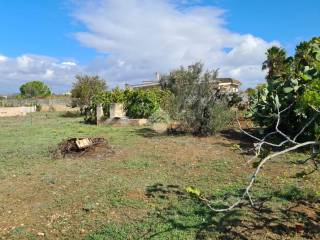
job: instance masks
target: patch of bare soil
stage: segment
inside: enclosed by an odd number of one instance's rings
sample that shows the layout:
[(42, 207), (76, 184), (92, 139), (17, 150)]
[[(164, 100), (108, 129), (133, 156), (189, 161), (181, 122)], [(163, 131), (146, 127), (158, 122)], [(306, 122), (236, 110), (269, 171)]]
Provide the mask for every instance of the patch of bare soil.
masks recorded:
[(57, 150), (54, 153), (54, 159), (67, 158), (78, 158), (83, 157), (87, 158), (89, 157), (95, 159), (104, 159), (106, 156), (114, 153), (112, 146), (110, 146), (107, 140), (103, 138), (71, 138), (61, 142), (58, 146)]

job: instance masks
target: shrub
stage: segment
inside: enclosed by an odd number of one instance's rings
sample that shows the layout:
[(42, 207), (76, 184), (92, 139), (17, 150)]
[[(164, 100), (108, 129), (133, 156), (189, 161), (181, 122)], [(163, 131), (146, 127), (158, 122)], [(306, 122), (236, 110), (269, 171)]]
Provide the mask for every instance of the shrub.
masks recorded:
[(195, 135), (211, 135), (220, 130), (228, 124), (232, 115), (228, 107), (228, 99), (219, 92), (217, 88), (218, 81), (217, 80), (217, 70), (203, 72), (203, 64), (197, 63), (186, 68), (181, 67), (177, 70), (172, 71), (169, 76), (163, 76), (161, 83), (162, 87), (167, 88), (171, 91), (173, 95), (169, 112), (171, 118), (178, 121), (185, 126), (186, 129), (191, 129)]
[(127, 91), (126, 97), (125, 106), (127, 112), (127, 116), (131, 118), (149, 118), (155, 111), (159, 109), (160, 106), (158, 97), (156, 93), (154, 91), (150, 90), (136, 90), (134, 91)]
[(76, 77), (76, 81), (73, 85), (73, 89), (71, 91), (72, 98), (74, 98), (72, 106), (74, 107), (78, 106), (79, 107), (82, 114), (86, 114), (87, 110), (87, 109), (91, 103), (92, 98), (96, 95), (98, 95), (106, 91), (107, 90), (107, 86), (105, 80), (100, 78), (99, 76), (90, 76), (86, 75), (82, 76), (81, 75), (77, 75)]
[(168, 104), (168, 100), (167, 99), (170, 93), (171, 92), (154, 89), (156, 90), (133, 90), (129, 89), (121, 90), (120, 88), (116, 88), (109, 92), (105, 92), (97, 94), (91, 98), (91, 102), (89, 106), (84, 109), (85, 115), (85, 121), (92, 123), (96, 121), (96, 108), (98, 104), (102, 104), (103, 109), (105, 117), (108, 118), (110, 115), (110, 105), (113, 103), (123, 103), (127, 112), (127, 116), (131, 118), (148, 118), (163, 105)]

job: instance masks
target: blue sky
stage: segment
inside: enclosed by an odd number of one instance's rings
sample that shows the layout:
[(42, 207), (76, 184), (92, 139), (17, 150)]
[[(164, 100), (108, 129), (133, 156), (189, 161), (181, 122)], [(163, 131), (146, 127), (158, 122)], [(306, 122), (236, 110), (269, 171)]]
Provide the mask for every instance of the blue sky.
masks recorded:
[[(297, 42), (320, 34), (318, 23), (320, 18), (320, 1), (312, 0), (206, 0), (202, 1), (196, 0), (189, 1), (175, 0), (173, 4), (167, 0), (96, 0), (92, 1), (50, 0), (43, 1), (35, 0), (0, 1), (0, 28), (2, 32), (0, 39), (0, 58), (4, 59), (0, 64), (0, 93), (14, 92), (21, 83), (36, 78), (45, 81), (57, 92), (67, 91), (72, 83), (74, 74), (79, 73), (98, 74), (106, 78), (111, 86), (122, 85), (126, 82), (137, 82), (141, 80), (151, 78), (155, 71), (166, 72), (173, 68), (182, 64), (188, 64), (198, 60), (208, 63), (208, 67), (222, 68), (221, 74), (241, 78), (245, 87), (254, 85), (263, 80), (263, 75), (257, 72), (263, 58), (263, 53), (267, 47), (276, 44), (283, 46), (292, 54)], [(262, 50), (255, 57), (245, 52), (254, 53), (258, 49)], [(224, 53), (224, 49), (233, 50), (233, 54)], [(156, 34), (152, 33), (153, 23)], [(246, 60), (243, 64), (239, 56)], [(208, 33), (208, 40), (204, 39)]]

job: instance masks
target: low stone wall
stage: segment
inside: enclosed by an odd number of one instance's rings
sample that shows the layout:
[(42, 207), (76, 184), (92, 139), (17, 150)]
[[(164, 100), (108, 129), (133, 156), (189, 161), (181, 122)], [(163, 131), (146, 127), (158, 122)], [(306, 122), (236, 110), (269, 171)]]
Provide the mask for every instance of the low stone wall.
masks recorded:
[(138, 119), (120, 118), (114, 118), (112, 119), (108, 119), (104, 121), (99, 122), (98, 125), (103, 125), (120, 126), (143, 126), (149, 123), (147, 119)]
[(5, 117), (20, 116), (24, 116), (28, 113), (36, 112), (36, 107), (34, 106), (30, 107), (6, 107), (0, 108), (0, 117)]
[(54, 105), (41, 105), (41, 110), (39, 111), (44, 112), (48, 112), (52, 111), (61, 112), (68, 112), (66, 111), (73, 112), (80, 111), (80, 108), (76, 107), (77, 108), (73, 108), (65, 105), (56, 104), (52, 104)]

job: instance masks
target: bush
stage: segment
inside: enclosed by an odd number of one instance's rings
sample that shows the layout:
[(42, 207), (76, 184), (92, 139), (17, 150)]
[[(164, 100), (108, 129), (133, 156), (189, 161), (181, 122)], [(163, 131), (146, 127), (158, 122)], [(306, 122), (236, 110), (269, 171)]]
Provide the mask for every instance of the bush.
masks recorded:
[(156, 111), (160, 108), (160, 105), (158, 97), (155, 91), (149, 90), (137, 90), (133, 91), (127, 91), (125, 104), (125, 108), (127, 112), (127, 116), (131, 118), (148, 118)]
[(177, 70), (172, 71), (169, 76), (163, 76), (161, 83), (162, 87), (167, 88), (171, 91), (173, 95), (169, 112), (171, 118), (180, 122), (186, 129), (190, 129), (194, 134), (201, 135), (211, 135), (216, 133), (224, 127), (230, 122), (232, 115), (228, 107), (228, 98), (219, 92), (217, 86), (218, 82), (217, 78), (218, 70), (203, 72), (203, 66), (200, 62), (190, 66), (186, 69), (182, 67)]
[(105, 80), (100, 78), (99, 76), (90, 76), (86, 75), (82, 76), (81, 75), (77, 75), (76, 77), (76, 81), (73, 85), (73, 89), (71, 91), (72, 98), (74, 98), (72, 106), (75, 107), (77, 106), (80, 107), (80, 110), (82, 114), (86, 114), (88, 110), (87, 108), (88, 108), (91, 103), (92, 98), (96, 95), (97, 95), (101, 94), (107, 90), (107, 86)]
[(133, 90), (129, 89), (121, 90), (120, 88), (116, 88), (109, 92), (105, 92), (97, 94), (93, 97), (92, 97), (90, 105), (84, 109), (85, 115), (85, 121), (90, 123), (96, 122), (96, 108), (98, 104), (102, 104), (103, 110), (106, 119), (110, 116), (110, 105), (113, 103), (123, 103), (128, 117), (133, 118), (148, 118), (156, 111), (161, 107), (159, 106), (164, 106), (169, 103), (167, 99), (171, 92), (156, 89), (154, 90)]

